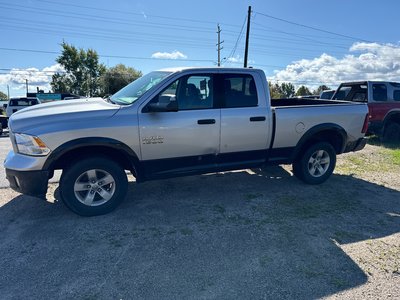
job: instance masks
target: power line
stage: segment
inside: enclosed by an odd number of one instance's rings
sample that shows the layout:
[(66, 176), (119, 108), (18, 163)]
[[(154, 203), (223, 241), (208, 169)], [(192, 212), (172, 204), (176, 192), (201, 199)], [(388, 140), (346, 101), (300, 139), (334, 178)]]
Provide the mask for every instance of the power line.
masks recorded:
[[(304, 44), (304, 40), (308, 42), (312, 41), (311, 42), (324, 45), (328, 45), (332, 47), (345, 48), (347, 49), (348, 48), (341, 45), (340, 46), (335, 44), (323, 42), (297, 34), (284, 31), (280, 30), (276, 30), (277, 32), (282, 33), (286, 35), (298, 37), (302, 39)], [(252, 23), (263, 28), (271, 28), (255, 22)], [(258, 30), (262, 30), (264, 29), (260, 29)]]
[[(144, 26), (148, 27), (165, 29), (169, 27), (173, 29), (180, 30), (211, 33), (214, 31), (212, 29), (207, 27), (202, 29), (198, 27), (183, 25), (178, 25), (162, 23), (152, 22), (137, 22), (130, 20), (123, 19), (118, 20), (105, 16), (99, 16), (90, 14), (74, 12), (75, 13), (70, 13), (63, 11), (50, 9), (46, 9), (46, 14), (51, 15), (77, 19), (84, 20), (98, 21), (102, 22), (106, 21), (109, 23), (124, 25), (129, 25)], [(42, 16), (44, 12), (36, 7), (32, 7), (24, 5), (19, 5), (15, 4), (11, 5), (3, 3), (0, 3), (0, 7), (6, 9), (20, 11), (38, 13)]]
[(322, 29), (307, 25), (303, 24), (276, 17), (264, 13), (258, 12), (256, 12), (256, 14), (269, 18), (283, 22), (294, 25), (310, 29), (317, 31), (326, 33), (337, 36), (344, 37), (349, 39), (361, 41), (369, 43), (373, 43), (372, 42), (364, 39), (348, 35), (346, 35), (330, 31)]
[[(218, 22), (200, 20), (198, 19), (189, 19), (185, 18), (169, 17), (164, 16), (156, 15), (141, 13), (129, 12), (120, 10), (110, 9), (105, 9), (97, 7), (79, 5), (67, 3), (61, 3), (52, 1), (44, 0), (35, 0), (33, 1), (39, 2), (70, 7), (74, 7), (87, 9), (107, 12), (108, 13), (112, 12), (117, 13), (128, 15), (134, 15), (146, 18), (147, 17), (151, 17), (169, 20), (175, 20), (173, 21), (179, 20), (187, 22), (201, 23), (206, 24), (211, 24), (213, 25)], [(222, 25), (227, 26), (238, 27), (238, 25), (236, 25), (225, 23), (219, 23)]]
[[(135, 59), (140, 60), (154, 60), (175, 61), (184, 61), (203, 62), (213, 62), (213, 60), (201, 59), (182, 59), (164, 58), (144, 57), (130, 56), (114, 55), (98, 54), (100, 57), (111, 58)], [(62, 53), (58, 51), (50, 51), (42, 50), (28, 49), (14, 48), (10, 48), (0, 47), (0, 50), (8, 51), (29, 52), (33, 53), (52, 54), (56, 54), (58, 55)]]
[(234, 57), (239, 41), (240, 42), (243, 32), (244, 27), (246, 23), (247, 17), (248, 16), (246, 16), (243, 23), (240, 31), (235, 44), (229, 56), (230, 57)]

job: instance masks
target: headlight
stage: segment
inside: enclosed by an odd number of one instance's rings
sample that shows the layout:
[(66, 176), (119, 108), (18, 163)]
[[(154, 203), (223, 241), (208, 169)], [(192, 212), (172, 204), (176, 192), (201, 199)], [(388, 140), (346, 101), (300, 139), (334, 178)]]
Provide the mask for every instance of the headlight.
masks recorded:
[(50, 151), (50, 150), (41, 139), (35, 136), (24, 134), (15, 133), (14, 135), (17, 148), (19, 153), (28, 155), (39, 156), (43, 156), (47, 155)]

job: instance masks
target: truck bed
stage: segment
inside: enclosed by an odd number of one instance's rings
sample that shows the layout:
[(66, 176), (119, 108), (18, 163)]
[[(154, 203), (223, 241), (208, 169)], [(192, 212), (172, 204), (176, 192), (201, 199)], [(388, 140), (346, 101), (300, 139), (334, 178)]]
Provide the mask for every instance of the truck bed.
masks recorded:
[(350, 104), (350, 103), (346, 101), (332, 100), (316, 99), (294, 98), (286, 98), (284, 99), (271, 99), (271, 106), (274, 107), (278, 107), (299, 106), (303, 106), (322, 105), (345, 104)]
[[(316, 126), (323, 126), (341, 128), (346, 132), (347, 138), (351, 141), (356, 140), (360, 133), (362, 125), (368, 112), (365, 104), (345, 101), (332, 100), (312, 99), (291, 98), (289, 99), (272, 99), (271, 103), (272, 109), (275, 115), (275, 138), (273, 148), (289, 148), (297, 144), (299, 140), (307, 131)], [(364, 110), (365, 114), (359, 113)]]

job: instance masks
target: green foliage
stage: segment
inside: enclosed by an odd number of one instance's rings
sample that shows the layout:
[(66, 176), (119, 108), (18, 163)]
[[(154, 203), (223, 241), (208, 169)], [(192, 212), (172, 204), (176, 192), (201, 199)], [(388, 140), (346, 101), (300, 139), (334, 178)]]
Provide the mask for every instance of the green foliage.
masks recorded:
[(54, 92), (68, 92), (80, 95), (97, 96), (101, 95), (102, 91), (100, 81), (100, 77), (105, 73), (106, 69), (104, 65), (99, 62), (98, 54), (95, 50), (91, 49), (86, 50), (77, 48), (64, 42), (61, 45), (63, 49), (61, 55), (55, 60), (65, 69), (66, 73), (53, 75), (51, 85)]
[(285, 98), (289, 98), (294, 96), (295, 92), (295, 88), (293, 84), (291, 83), (285, 83), (285, 82), (281, 84), (281, 90), (284, 97)]
[(119, 64), (115, 66), (108, 69), (102, 77), (101, 82), (102, 87), (105, 95), (111, 95), (115, 93), (133, 81), (142, 76), (142, 72), (135, 69), (131, 67), (128, 67), (122, 64)]
[(8, 98), (8, 96), (4, 93), (0, 91), (0, 100), (7, 100)]
[(330, 90), (331, 88), (325, 85), (320, 85), (317, 89), (313, 91), (313, 94), (316, 95), (320, 95), (322, 91), (326, 90)]
[(280, 85), (277, 83), (273, 84), (270, 82), (269, 81), (269, 86), (270, 90), (271, 98), (277, 99), (284, 98), (288, 98), (293, 97), (293, 96), (295, 93), (295, 88), (293, 84), (284, 82)]
[(296, 93), (296, 96), (301, 96), (310, 95), (311, 93), (311, 92), (306, 86), (302, 85), (303, 86), (300, 86)]

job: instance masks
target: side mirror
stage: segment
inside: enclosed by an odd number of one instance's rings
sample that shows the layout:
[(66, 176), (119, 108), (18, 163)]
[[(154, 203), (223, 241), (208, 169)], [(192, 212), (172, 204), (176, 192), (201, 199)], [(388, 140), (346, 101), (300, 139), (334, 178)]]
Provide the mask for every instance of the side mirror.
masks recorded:
[(8, 105), (9, 104), (3, 104), (3, 108), (6, 109)]

